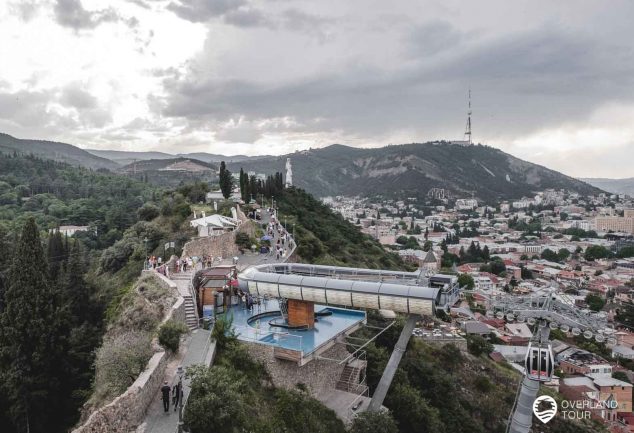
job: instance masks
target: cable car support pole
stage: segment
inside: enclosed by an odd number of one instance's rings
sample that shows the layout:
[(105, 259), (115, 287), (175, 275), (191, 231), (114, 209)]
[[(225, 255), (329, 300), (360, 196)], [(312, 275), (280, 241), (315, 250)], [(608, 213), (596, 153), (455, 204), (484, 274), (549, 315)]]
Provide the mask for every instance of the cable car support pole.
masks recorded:
[(374, 393), (367, 411), (379, 411), (381, 408), (402, 357), (406, 349), (407, 345), (417, 321), (421, 319), (419, 315), (409, 314), (399, 338), (395, 346)]

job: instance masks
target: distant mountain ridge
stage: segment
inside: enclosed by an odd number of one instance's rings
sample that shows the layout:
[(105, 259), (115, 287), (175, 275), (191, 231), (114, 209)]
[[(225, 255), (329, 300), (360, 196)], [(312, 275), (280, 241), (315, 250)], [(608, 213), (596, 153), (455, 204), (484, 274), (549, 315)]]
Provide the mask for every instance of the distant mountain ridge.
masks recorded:
[(183, 158), (190, 158), (210, 163), (220, 163), (221, 161), (230, 162), (239, 162), (249, 160), (254, 160), (271, 157), (270, 155), (260, 156), (235, 155), (229, 156), (201, 152), (191, 153), (180, 153), (175, 155), (167, 153), (154, 151), (150, 152), (121, 151), (113, 150), (107, 150), (87, 149), (86, 151), (94, 155), (108, 159), (122, 165), (127, 165), (134, 162), (148, 160)]
[[(154, 176), (158, 182), (169, 177), (170, 182), (175, 182), (179, 173), (186, 173), (187, 164), (182, 162), (170, 170), (164, 167), (181, 159), (199, 160), (193, 165), (208, 164), (215, 166), (221, 161), (227, 162), (229, 169), (236, 172), (242, 168), (259, 173), (285, 172), (286, 157), (291, 157), (295, 184), (316, 196), (349, 195), (399, 197), (426, 196), (431, 190), (438, 189), (457, 197), (473, 197), (491, 203), (501, 199), (514, 199), (532, 195), (537, 191), (551, 188), (565, 189), (583, 194), (595, 194), (603, 191), (597, 187), (536, 164), (529, 163), (495, 148), (480, 145), (462, 146), (444, 142), (416, 143), (375, 148), (357, 148), (336, 144), (324, 148), (277, 156), (227, 156), (202, 153), (183, 154), (176, 156), (161, 152), (132, 152), (92, 150), (86, 151), (68, 144), (39, 140), (21, 140), (6, 134), (0, 134), (0, 152), (28, 154), (95, 169), (104, 168), (130, 174), (128, 159), (138, 163), (131, 173), (163, 172)], [(140, 162), (149, 161), (147, 166)]]
[(592, 194), (602, 192), (598, 188), (545, 167), (522, 160), (495, 148), (480, 145), (466, 146), (455, 145), (448, 142), (433, 142), (389, 146), (381, 148), (355, 148), (336, 144), (324, 148), (275, 157), (229, 164), (232, 171), (241, 169), (265, 173), (277, 171), (285, 172), (284, 165), (288, 156), (292, 160), (294, 184), (318, 196), (347, 195), (381, 195), (394, 197), (425, 196), (432, 188), (440, 188), (458, 197), (475, 197), (488, 202), (504, 199), (520, 198), (548, 188), (566, 189), (584, 194)]
[(204, 161), (194, 159), (194, 158), (175, 157), (168, 159), (152, 159), (133, 162), (118, 169), (117, 171), (127, 173), (137, 173), (149, 171), (189, 171), (194, 172), (211, 171), (215, 172), (218, 168), (213, 164), (211, 164)]
[(581, 178), (581, 180), (590, 184), (596, 187), (615, 194), (626, 194), (630, 196), (634, 197), (634, 177), (630, 178), (619, 179), (599, 178)]
[(48, 159), (68, 163), (75, 166), (81, 166), (94, 169), (106, 169), (113, 170), (118, 168), (118, 164), (108, 159), (90, 153), (70, 144), (41, 140), (19, 139), (7, 134), (0, 133), (0, 153), (12, 153), (16, 152), (20, 154), (27, 155), (32, 154), (41, 158)]

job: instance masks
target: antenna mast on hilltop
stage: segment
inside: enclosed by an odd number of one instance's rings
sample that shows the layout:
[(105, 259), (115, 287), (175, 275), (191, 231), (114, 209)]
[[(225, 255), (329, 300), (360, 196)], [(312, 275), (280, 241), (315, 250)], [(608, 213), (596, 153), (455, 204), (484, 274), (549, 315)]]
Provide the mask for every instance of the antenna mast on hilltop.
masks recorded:
[(470, 146), (472, 143), (471, 116), (472, 114), (471, 105), (471, 90), (469, 87), (468, 100), (468, 114), (466, 127), (465, 134), (465, 142), (466, 140)]

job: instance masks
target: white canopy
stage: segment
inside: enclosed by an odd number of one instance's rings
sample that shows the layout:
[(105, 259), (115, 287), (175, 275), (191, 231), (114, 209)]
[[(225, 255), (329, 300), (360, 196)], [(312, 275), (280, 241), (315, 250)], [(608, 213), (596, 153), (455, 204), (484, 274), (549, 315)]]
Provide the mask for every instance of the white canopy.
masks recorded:
[(216, 214), (196, 219), (191, 221), (190, 224), (193, 227), (208, 227), (220, 229), (229, 228), (234, 228), (238, 226), (238, 220), (232, 218), (226, 217)]

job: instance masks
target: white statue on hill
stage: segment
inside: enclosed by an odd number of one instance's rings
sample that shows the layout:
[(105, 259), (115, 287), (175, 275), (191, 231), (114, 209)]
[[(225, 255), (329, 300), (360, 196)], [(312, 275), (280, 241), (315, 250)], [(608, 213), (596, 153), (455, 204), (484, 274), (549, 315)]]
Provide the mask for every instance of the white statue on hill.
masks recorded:
[(291, 186), (292, 186), (292, 173), (291, 158), (287, 158), (286, 163), (286, 174), (285, 187), (287, 188)]

